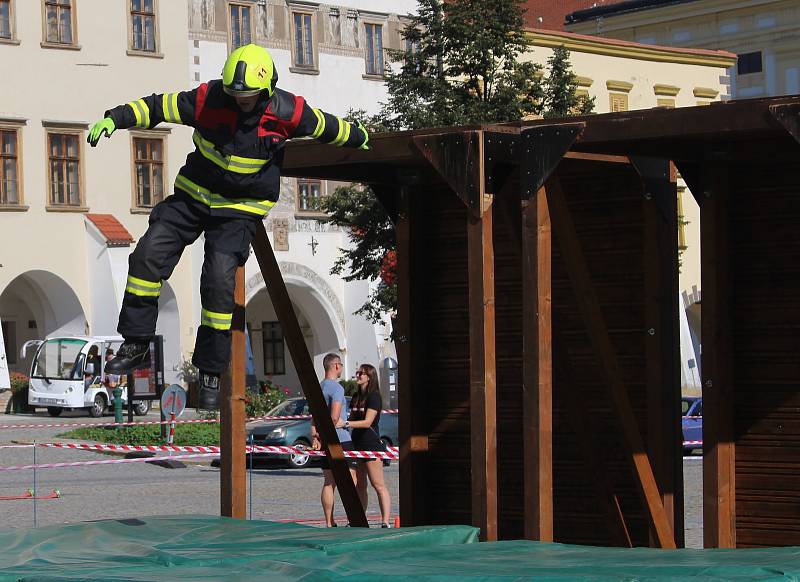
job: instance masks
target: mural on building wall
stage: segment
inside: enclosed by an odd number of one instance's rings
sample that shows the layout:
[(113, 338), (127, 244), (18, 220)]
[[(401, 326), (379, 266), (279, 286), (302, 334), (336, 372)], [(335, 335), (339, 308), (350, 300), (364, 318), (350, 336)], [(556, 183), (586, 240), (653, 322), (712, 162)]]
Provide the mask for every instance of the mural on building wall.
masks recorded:
[(194, 30), (215, 30), (215, 0), (190, 0), (190, 28)]

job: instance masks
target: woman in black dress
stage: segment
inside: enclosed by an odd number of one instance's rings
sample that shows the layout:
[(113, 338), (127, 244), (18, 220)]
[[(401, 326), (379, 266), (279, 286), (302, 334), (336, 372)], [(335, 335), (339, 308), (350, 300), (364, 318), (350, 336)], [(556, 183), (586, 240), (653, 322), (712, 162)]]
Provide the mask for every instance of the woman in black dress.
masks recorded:
[[(350, 405), (350, 416), (345, 426), (352, 430), (353, 451), (384, 451), (385, 447), (380, 438), (379, 425), (382, 403), (377, 372), (374, 366), (367, 364), (362, 364), (356, 373), (356, 381), (359, 387), (358, 392), (352, 397)], [(367, 478), (376, 492), (381, 510), (382, 527), (388, 528), (390, 523), (391, 504), (390, 495), (384, 481), (383, 462), (379, 459), (359, 459), (357, 470), (357, 488), (359, 496), (366, 513), (368, 501)]]

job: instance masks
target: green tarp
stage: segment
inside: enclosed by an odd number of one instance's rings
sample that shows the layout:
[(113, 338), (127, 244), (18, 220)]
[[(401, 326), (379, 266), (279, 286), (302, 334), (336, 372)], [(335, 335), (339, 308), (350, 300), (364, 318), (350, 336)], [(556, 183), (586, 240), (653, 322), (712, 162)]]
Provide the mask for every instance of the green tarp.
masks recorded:
[(384, 530), (349, 528), (324, 529), (294, 524), (236, 520), (207, 516), (178, 516), (104, 521), (31, 529), (0, 530), (0, 581), (23, 580), (232, 580), (335, 580), (346, 578), (361, 581), (392, 579), (454, 581), (458, 580), (617, 581), (743, 580), (800, 582), (800, 548), (779, 548), (744, 550), (668, 550), (602, 548), (518, 541), (477, 543), (477, 530), (466, 526), (433, 526)]

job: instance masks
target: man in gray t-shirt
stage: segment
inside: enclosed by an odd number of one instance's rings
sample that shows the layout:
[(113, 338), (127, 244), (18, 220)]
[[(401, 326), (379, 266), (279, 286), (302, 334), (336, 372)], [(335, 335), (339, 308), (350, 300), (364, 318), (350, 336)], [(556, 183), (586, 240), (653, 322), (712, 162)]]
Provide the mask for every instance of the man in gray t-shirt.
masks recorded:
[[(331, 413), (332, 421), (335, 427), (341, 417), (343, 421), (348, 419), (348, 408), (344, 389), (338, 381), (342, 374), (343, 366), (340, 356), (330, 353), (324, 357), (323, 362), (325, 377), (321, 384), (322, 392)], [(336, 484), (329, 463), (327, 456), (323, 461), (324, 482), (321, 493), (321, 501), (327, 528), (337, 526), (333, 519), (334, 496)], [(337, 435), (344, 451), (352, 450), (352, 440), (349, 431), (343, 428), (337, 428)], [(322, 447), (316, 428), (312, 420), (312, 446), (316, 451)], [(354, 484), (356, 481), (356, 459), (347, 459)]]
[[(321, 383), (321, 387), (323, 395), (327, 403), (329, 409), (333, 414), (333, 405), (338, 403), (341, 407), (338, 417), (345, 420), (349, 418), (348, 408), (344, 388), (337, 380), (330, 379), (326, 377)], [(336, 428), (337, 435), (341, 444), (352, 440), (350, 432), (346, 429), (342, 428)]]

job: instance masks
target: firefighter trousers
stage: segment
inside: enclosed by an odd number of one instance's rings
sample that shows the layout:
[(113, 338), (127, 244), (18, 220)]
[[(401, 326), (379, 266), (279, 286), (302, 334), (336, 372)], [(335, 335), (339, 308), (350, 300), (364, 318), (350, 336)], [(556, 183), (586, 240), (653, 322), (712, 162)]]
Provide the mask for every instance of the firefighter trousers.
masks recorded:
[(162, 282), (170, 277), (185, 247), (192, 244), (203, 232), (205, 236), (204, 257), (200, 285), (201, 307), (201, 324), (198, 328), (192, 363), (203, 371), (220, 374), (228, 368), (230, 355), (230, 330), (234, 304), (235, 270), (246, 262), (258, 219), (245, 216), (239, 217), (212, 216), (209, 207), (179, 192), (156, 205), (151, 212), (148, 228), (129, 258), (129, 272), (119, 320), (118, 331), (126, 340), (151, 338), (155, 333)]

